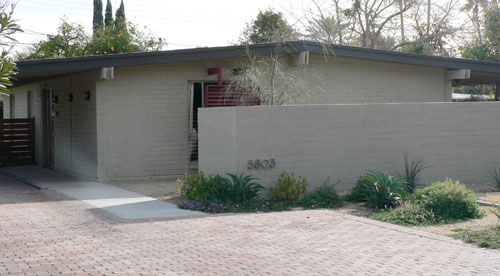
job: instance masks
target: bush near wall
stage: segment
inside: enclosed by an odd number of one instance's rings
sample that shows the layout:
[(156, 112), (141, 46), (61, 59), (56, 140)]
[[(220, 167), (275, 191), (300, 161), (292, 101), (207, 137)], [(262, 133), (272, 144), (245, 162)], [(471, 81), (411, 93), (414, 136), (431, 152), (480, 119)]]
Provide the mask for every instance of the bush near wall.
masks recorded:
[(373, 214), (369, 217), (376, 219), (396, 224), (405, 225), (428, 225), (444, 223), (450, 223), (461, 220), (475, 219), (484, 216), (484, 212), (481, 211), (477, 202), (475, 194), (458, 181), (447, 179), (446, 181), (434, 183), (430, 186), (423, 189), (416, 190), (415, 196), (412, 200), (405, 202), (400, 206), (386, 211)]
[(397, 206), (401, 203), (403, 199), (407, 194), (404, 184), (402, 179), (390, 175), (382, 171), (374, 170), (375, 171), (370, 171), (360, 176), (356, 184), (351, 191), (346, 197), (346, 200), (354, 202), (366, 202), (366, 205), (381, 209), (385, 209)]
[(294, 202), (302, 199), (307, 193), (307, 188), (309, 184), (306, 178), (301, 176), (295, 177), (293, 173), (289, 174), (286, 172), (282, 172), (280, 175), (276, 184), (274, 187), (269, 188), (269, 192), (274, 199), (279, 201)]
[(270, 188), (270, 196), (259, 194), (264, 188), (250, 175), (245, 176), (242, 174), (238, 175), (234, 174), (227, 174), (228, 178), (217, 175), (209, 177), (204, 176), (203, 173), (190, 175), (185, 174), (183, 179), (178, 180), (181, 194), (186, 196), (189, 199), (178, 205), (181, 208), (211, 213), (240, 212), (253, 212), (258, 211), (263, 212), (289, 210), (296, 207), (301, 207), (306, 209), (317, 208), (337, 208), (343, 203), (335, 188), (335, 184), (330, 183), (329, 179), (322, 185), (309, 193), (307, 191), (308, 182), (305, 178), (299, 177), (296, 178), (293, 173), (290, 174), (283, 172), (277, 182), (275, 187)]
[(178, 179), (177, 182), (180, 186), (179, 191), (181, 194), (192, 200), (198, 201), (202, 201), (211, 200), (216, 198), (219, 192), (220, 182), (222, 181), (222, 177), (218, 175), (215, 176), (205, 177), (201, 171), (199, 174), (189, 174), (185, 173), (183, 179)]
[(334, 183), (330, 183), (329, 178), (325, 183), (311, 192), (307, 194), (299, 201), (299, 205), (304, 208), (334, 208), (338, 207), (342, 205), (342, 200), (338, 194), (335, 187), (337, 185)]
[(477, 198), (472, 190), (469, 189), (458, 181), (454, 181), (450, 179), (444, 180), (446, 181), (434, 183), (430, 186), (416, 191), (415, 198), (428, 210), (432, 210), (436, 216), (446, 220), (460, 220), (480, 217), (484, 215), (481, 211), (477, 202)]
[(395, 209), (390, 209), (385, 211), (374, 213), (370, 215), (371, 218), (383, 221), (406, 226), (420, 226), (431, 225), (439, 223), (439, 222), (432, 210), (428, 210), (423, 206), (415, 202), (409, 201), (403, 203)]

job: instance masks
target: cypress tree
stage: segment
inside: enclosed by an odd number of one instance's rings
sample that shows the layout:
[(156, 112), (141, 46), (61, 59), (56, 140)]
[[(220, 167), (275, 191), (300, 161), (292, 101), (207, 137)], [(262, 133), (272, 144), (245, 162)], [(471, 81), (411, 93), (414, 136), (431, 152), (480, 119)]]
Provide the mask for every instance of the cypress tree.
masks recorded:
[(94, 37), (98, 35), (98, 34), (103, 28), (103, 13), (102, 15), (103, 10), (102, 1), (100, 0), (94, 0), (93, 22), (93, 35)]
[(111, 0), (107, 0), (107, 3), (105, 13), (105, 17), (104, 21), (105, 25), (106, 28), (113, 25), (114, 23), (112, 11), (112, 5), (110, 1)]
[(124, 27), (126, 23), (125, 15), (125, 11), (124, 4), (123, 0), (121, 0), (121, 3), (119, 9), (117, 9), (115, 16), (115, 26), (118, 27)]

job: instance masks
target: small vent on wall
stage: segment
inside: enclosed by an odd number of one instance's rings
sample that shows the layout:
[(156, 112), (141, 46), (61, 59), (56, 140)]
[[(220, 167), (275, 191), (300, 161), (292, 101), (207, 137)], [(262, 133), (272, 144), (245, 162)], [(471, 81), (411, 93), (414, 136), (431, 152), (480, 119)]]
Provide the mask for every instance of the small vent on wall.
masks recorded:
[(297, 66), (308, 65), (309, 63), (309, 52), (305, 51), (306, 52), (301, 52), (291, 57), (290, 64), (292, 66)]
[(99, 79), (102, 80), (110, 80), (114, 79), (114, 67), (104, 67), (106, 68), (102, 68), (100, 74)]

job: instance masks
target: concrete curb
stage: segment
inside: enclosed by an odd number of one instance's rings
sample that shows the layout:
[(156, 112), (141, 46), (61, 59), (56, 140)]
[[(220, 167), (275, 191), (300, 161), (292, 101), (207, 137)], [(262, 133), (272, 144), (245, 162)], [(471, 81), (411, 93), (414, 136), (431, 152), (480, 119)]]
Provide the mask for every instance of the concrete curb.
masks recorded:
[(492, 195), (496, 195), (500, 194), (500, 192), (491, 192), (487, 193), (477, 193), (476, 196), (483, 196)]
[(47, 187), (44, 186), (33, 182), (31, 182), (28, 180), (13, 174), (3, 171), (0, 170), (0, 175), (10, 178), (14, 180), (30, 186), (40, 190), (47, 190)]
[[(479, 205), (486, 206), (495, 207), (500, 208), (500, 204), (486, 201), (482, 200), (476, 200), (476, 201)], [(499, 195), (500, 193), (500, 192), (491, 192), (489, 193), (477, 193), (476, 196), (481, 197), (481, 196), (494, 195)]]
[(477, 200), (478, 204), (484, 206), (496, 207), (500, 208), (500, 204), (490, 202), (479, 200)]

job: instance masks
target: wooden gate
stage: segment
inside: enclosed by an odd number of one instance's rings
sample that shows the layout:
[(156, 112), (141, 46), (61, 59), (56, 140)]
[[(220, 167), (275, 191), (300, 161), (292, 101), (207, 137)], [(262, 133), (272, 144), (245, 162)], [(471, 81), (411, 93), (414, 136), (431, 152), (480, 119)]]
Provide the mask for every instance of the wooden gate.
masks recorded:
[(0, 166), (22, 165), (33, 164), (35, 163), (35, 137), (34, 130), (35, 126), (33, 117), (28, 119), (0, 119)]

